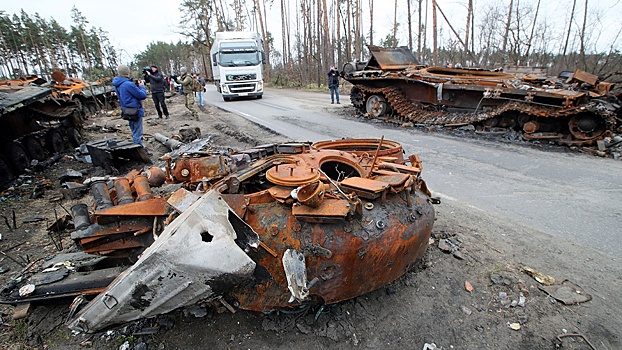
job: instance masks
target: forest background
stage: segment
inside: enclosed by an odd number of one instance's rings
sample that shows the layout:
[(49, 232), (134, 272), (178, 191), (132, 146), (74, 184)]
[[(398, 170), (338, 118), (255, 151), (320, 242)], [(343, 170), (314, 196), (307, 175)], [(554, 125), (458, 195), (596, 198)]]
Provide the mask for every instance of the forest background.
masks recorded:
[[(145, 44), (145, 50), (132, 55), (130, 64), (135, 72), (144, 66), (157, 65), (167, 74), (177, 73), (182, 66), (210, 78), (212, 65), (209, 53), (216, 31), (258, 31), (263, 38), (267, 61), (265, 66), (266, 78), (269, 83), (281, 86), (305, 86), (325, 84), (325, 73), (332, 64), (369, 59), (367, 44), (386, 47), (409, 46), (421, 64), (432, 65), (458, 64), (464, 67), (494, 69), (510, 66), (544, 67), (550, 75), (565, 70), (582, 69), (614, 82), (621, 80), (622, 55), (618, 42), (622, 29), (622, 23), (610, 19), (618, 17), (613, 9), (618, 7), (620, 1), (566, 0), (563, 9), (553, 15), (545, 10), (547, 3), (540, 0), (460, 0), (456, 1), (408, 0), (184, 0), (179, 3), (180, 17), (174, 30), (181, 37), (175, 43), (155, 40)], [(0, 12), (0, 77), (12, 77), (34, 74), (49, 78), (53, 69), (61, 69), (70, 75), (92, 80), (115, 74), (115, 67), (120, 63), (119, 52), (124, 49), (113, 45), (106, 28), (91, 26), (87, 18), (74, 6), (71, 11), (72, 24), (66, 28), (53, 18), (46, 19), (38, 13), (28, 13), (23, 10), (17, 13)], [(392, 28), (377, 30), (379, 20), (386, 21), (389, 13)]]

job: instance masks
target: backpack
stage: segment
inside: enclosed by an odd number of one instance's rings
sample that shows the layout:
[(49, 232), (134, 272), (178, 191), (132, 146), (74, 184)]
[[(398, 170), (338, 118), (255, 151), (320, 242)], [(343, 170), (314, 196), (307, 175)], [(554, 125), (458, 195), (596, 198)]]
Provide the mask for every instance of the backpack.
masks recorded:
[(193, 92), (198, 92), (203, 91), (203, 87), (199, 81), (198, 79), (193, 77), (192, 80), (191, 87)]

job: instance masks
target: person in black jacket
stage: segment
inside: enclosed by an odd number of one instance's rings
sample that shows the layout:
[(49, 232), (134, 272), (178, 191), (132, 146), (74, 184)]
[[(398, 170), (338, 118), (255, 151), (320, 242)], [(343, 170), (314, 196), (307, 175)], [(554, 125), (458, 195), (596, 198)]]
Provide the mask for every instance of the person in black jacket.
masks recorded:
[(332, 105), (335, 101), (335, 94), (336, 96), (336, 100), (337, 104), (340, 104), (339, 93), (339, 73), (335, 67), (334, 65), (331, 65), (330, 69), (327, 74), (328, 76), (328, 86), (330, 90), (331, 96), (331, 103)]
[(150, 87), (152, 95), (156, 110), (158, 114), (158, 118), (162, 118), (163, 113), (166, 119), (170, 118), (169, 117), (169, 113), (166, 105), (165, 100), (164, 94), (166, 81), (156, 65), (151, 65), (151, 71), (146, 70), (146, 73), (150, 83)]

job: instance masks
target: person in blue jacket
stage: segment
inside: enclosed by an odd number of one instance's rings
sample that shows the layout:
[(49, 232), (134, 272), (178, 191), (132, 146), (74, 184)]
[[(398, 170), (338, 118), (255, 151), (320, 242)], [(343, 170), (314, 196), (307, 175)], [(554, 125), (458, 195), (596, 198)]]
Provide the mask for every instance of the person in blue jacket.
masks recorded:
[(138, 108), (138, 120), (134, 121), (128, 121), (132, 134), (132, 141), (137, 144), (143, 146), (142, 142), (143, 132), (143, 122), (144, 110), (141, 102), (147, 98), (146, 89), (143, 81), (138, 80), (138, 86), (130, 77), (130, 68), (126, 65), (122, 64), (117, 67), (118, 76), (114, 78), (112, 83), (115, 88), (116, 93), (120, 100), (121, 107), (133, 107)]

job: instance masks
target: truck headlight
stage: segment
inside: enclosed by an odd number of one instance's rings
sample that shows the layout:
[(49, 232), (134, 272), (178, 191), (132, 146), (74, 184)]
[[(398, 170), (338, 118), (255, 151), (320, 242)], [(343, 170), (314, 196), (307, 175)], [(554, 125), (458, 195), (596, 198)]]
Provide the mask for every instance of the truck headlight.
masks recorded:
[(257, 82), (257, 91), (262, 91), (263, 89), (263, 82), (259, 81), (261, 82)]
[(221, 88), (222, 92), (227, 92), (228, 94), (229, 90), (229, 89), (227, 85), (225, 84), (221, 84)]

